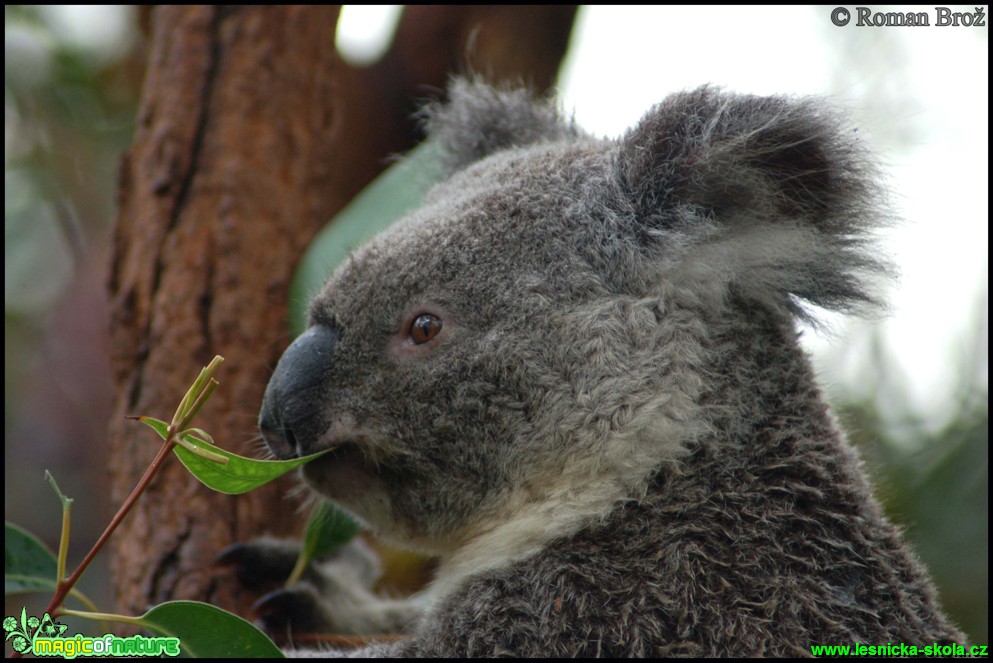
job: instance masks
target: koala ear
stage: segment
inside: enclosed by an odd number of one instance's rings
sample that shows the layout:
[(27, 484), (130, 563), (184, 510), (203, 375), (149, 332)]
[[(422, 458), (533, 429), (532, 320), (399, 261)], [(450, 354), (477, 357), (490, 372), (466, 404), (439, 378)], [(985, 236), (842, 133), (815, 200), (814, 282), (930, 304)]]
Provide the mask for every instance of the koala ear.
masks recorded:
[(872, 253), (870, 231), (884, 219), (876, 169), (850, 129), (846, 131), (823, 100), (733, 95), (706, 87), (673, 96), (652, 110), (620, 141), (615, 170), (621, 190), (636, 212), (640, 243), (710, 246), (709, 258), (724, 265), (723, 278), (759, 298), (772, 297), (801, 317), (810, 318), (796, 298), (830, 309), (850, 311), (876, 302), (863, 281), (867, 273), (888, 271), (888, 266)]
[(454, 78), (449, 87), (449, 102), (430, 104), (421, 112), (429, 137), (441, 145), (445, 158), (446, 172), (452, 173), (500, 150), (574, 136), (578, 134), (572, 122), (562, 119), (553, 102), (548, 99), (536, 99), (527, 88), (493, 87), (477, 78)]

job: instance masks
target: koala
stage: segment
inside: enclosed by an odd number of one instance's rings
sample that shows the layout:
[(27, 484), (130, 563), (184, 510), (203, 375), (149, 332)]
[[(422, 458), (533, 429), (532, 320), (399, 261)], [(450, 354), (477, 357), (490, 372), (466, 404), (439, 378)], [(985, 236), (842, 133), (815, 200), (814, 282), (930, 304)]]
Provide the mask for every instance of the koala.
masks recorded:
[[(278, 602), (285, 623), (365, 634), (403, 632), (410, 637), (358, 651), (368, 656), (808, 656), (813, 644), (963, 643), (966, 639), (943, 614), (927, 573), (873, 497), (861, 462), (832, 417), (798, 338), (798, 321), (814, 322), (817, 309), (865, 314), (881, 304), (872, 284), (890, 271), (871, 241), (874, 229), (887, 219), (873, 163), (855, 134), (819, 99), (748, 96), (706, 87), (670, 96), (618, 139), (591, 137), (530, 92), (461, 78), (452, 84), (448, 102), (426, 110), (427, 133), (443, 149), (445, 179), (430, 190), (420, 208), (358, 250), (336, 271), (309, 307), (309, 328), (284, 353), (265, 392), (259, 429), (279, 459), (334, 449), (301, 469), (304, 482), (385, 539), (438, 557), (437, 579), (418, 597), (402, 600), (373, 595), (370, 556), (356, 544)], [(268, 542), (243, 569), (290, 565), (284, 545)]]

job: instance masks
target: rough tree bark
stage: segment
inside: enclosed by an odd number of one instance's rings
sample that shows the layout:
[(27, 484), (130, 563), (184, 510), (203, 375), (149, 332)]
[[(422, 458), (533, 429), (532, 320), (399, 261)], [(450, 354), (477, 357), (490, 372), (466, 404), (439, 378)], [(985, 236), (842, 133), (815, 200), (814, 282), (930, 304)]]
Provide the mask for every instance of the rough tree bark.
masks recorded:
[[(147, 78), (133, 146), (122, 161), (110, 288), (114, 371), (117, 393), (111, 425), (113, 499), (119, 504), (157, 452), (153, 436), (123, 415), (144, 414), (167, 419), (201, 366), (217, 353), (228, 359), (218, 375), (221, 385), (196, 421), (223, 446), (241, 454), (257, 453), (256, 415), (268, 375), (289, 340), (286, 328), (288, 287), (298, 258), (318, 229), (387, 164), (386, 157), (410, 148), (419, 137), (410, 116), (420, 100), (439, 93), (449, 75), (470, 67), (495, 79), (523, 79), (542, 89), (551, 86), (567, 44), (576, 7), (412, 7), (405, 11), (388, 54), (373, 66), (352, 70), (339, 59), (332, 44), (338, 7), (194, 7), (159, 7), (154, 11)], [(291, 479), (238, 498), (210, 493), (174, 462), (167, 465), (114, 537), (112, 570), (119, 611), (136, 614), (165, 599), (199, 599), (243, 613), (235, 583), (215, 583), (209, 561), (224, 545), (261, 534), (299, 534), (301, 518), (294, 503), (287, 500)]]

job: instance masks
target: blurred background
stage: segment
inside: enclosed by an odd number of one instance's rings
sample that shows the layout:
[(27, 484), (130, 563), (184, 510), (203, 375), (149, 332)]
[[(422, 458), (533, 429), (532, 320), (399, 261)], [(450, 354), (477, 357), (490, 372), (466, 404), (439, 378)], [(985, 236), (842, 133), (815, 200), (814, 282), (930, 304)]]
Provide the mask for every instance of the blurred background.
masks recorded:
[[(867, 322), (828, 317), (827, 330), (803, 330), (831, 402), (865, 457), (890, 515), (903, 525), (938, 582), (943, 604), (976, 643), (988, 642), (988, 35), (986, 27), (836, 27), (829, 8), (742, 9), (585, 7), (579, 11), (558, 84), (563, 106), (585, 130), (615, 137), (671, 91), (709, 83), (746, 93), (826, 94), (851, 111), (853, 123), (883, 163), (892, 206), (903, 223), (884, 232), (883, 244), (902, 274), (888, 291), (893, 307), (887, 318)], [(117, 165), (130, 141), (143, 80), (148, 14), (129, 7), (43, 7), (5, 6), (5, 518), (38, 533), (53, 549), (57, 546), (59, 505), (42, 475), (50, 469), (65, 494), (75, 498), (71, 561), (78, 561), (111, 516), (106, 487), (107, 426), (113, 396), (107, 349), (109, 320), (105, 290), (110, 254)], [(338, 50), (354, 66), (370, 65), (386, 50), (401, 10), (400, 6), (345, 7), (336, 30)], [(84, 577), (83, 588), (102, 605), (109, 604), (99, 568)]]

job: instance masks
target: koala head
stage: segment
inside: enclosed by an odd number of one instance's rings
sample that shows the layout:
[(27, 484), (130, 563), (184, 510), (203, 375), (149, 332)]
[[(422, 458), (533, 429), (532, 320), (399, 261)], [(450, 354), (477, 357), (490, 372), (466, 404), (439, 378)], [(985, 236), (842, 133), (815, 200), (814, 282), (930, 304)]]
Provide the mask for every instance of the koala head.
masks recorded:
[(872, 302), (863, 277), (883, 267), (867, 250), (866, 218), (878, 218), (870, 185), (873, 175), (853, 134), (842, 129), (818, 101), (736, 95), (706, 87), (673, 96), (650, 110), (634, 128), (617, 140), (589, 137), (558, 116), (552, 105), (521, 90), (500, 90), (464, 79), (453, 84), (450, 103), (427, 109), (429, 135), (444, 148), (448, 178), (429, 192), (422, 207), (357, 251), (335, 272), (310, 307), (309, 328), (283, 355), (265, 394), (259, 425), (271, 450), (281, 458), (335, 449), (302, 470), (306, 483), (390, 538), (433, 552), (448, 552), (536, 504), (561, 508), (597, 497), (612, 500), (635, 497), (662, 466), (677, 467), (688, 448), (714, 425), (703, 402), (721, 389), (713, 362), (715, 338), (730, 344), (746, 310), (758, 311), (783, 323), (793, 341), (792, 318), (809, 316), (809, 305), (847, 311)]

